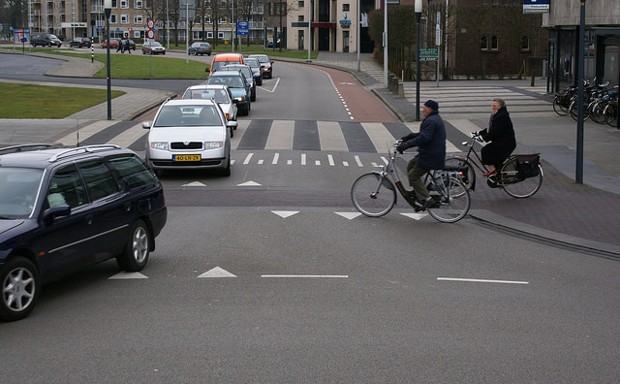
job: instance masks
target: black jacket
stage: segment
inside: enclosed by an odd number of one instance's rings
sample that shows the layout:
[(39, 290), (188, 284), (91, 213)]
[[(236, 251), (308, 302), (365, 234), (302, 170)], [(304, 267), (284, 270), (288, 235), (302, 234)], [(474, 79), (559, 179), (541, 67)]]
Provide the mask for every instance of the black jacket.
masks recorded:
[(482, 154), (483, 162), (487, 164), (492, 164), (499, 165), (509, 156), (516, 147), (516, 140), (513, 125), (506, 107), (501, 107), (491, 119), (490, 127), (479, 132), (485, 142), (490, 142), (482, 149)]
[(420, 167), (430, 170), (439, 170), (444, 168), (446, 153), (446, 134), (444, 122), (435, 110), (422, 121), (419, 133), (412, 133), (404, 137), (401, 145), (401, 149), (405, 149), (416, 146), (418, 147), (418, 156), (416, 164)]

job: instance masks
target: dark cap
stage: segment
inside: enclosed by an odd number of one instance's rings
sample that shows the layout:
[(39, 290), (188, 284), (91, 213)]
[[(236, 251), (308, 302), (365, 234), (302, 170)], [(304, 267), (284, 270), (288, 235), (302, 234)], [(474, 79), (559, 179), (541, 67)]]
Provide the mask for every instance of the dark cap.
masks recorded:
[(428, 107), (433, 110), (436, 111), (438, 111), (439, 106), (437, 102), (433, 100), (429, 100), (424, 103), (424, 106)]

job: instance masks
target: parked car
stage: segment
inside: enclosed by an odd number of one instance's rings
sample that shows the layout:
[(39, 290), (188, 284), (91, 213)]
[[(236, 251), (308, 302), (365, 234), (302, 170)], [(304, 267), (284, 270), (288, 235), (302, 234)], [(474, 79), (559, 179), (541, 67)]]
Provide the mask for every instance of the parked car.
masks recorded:
[(194, 42), (188, 49), (188, 54), (191, 55), (206, 55), (210, 56), (212, 52), (212, 48), (210, 44), (207, 42)]
[(264, 54), (252, 54), (252, 55), (247, 56), (252, 58), (253, 57), (258, 59), (261, 64), (263, 68), (263, 78), (267, 78), (271, 79), (272, 77), (272, 66), (274, 62), (270, 59), (268, 55)]
[(262, 84), (262, 74), (263, 70), (261, 65), (257, 58), (251, 58), (249, 57), (244, 59), (246, 65), (248, 65), (252, 70), (254, 79), (256, 83), (256, 85), (261, 86)]
[(114, 145), (101, 145), (72, 148), (58, 148), (43, 143), (0, 148), (0, 320), (11, 321), (27, 318), (35, 306), (43, 284), (67, 275), (83, 267), (114, 258), (124, 271), (140, 271), (147, 263), (150, 252), (155, 249), (155, 239), (167, 222), (167, 212), (162, 185), (154, 173), (137, 154), (130, 150)]
[(230, 176), (230, 143), (229, 128), (237, 124), (226, 119), (222, 110), (214, 100), (194, 99), (166, 100), (157, 111), (153, 122), (143, 122), (143, 128), (149, 129), (146, 152), (146, 160), (151, 167), (156, 170), (205, 169), (216, 169), (226, 176)]
[(240, 53), (220, 53), (215, 55), (211, 62), (210, 66), (204, 70), (210, 74), (212, 74), (217, 71), (222, 67), (229, 64), (244, 64), (244, 56)]
[(160, 43), (155, 41), (151, 42), (148, 42), (148, 41), (143, 44), (142, 49), (142, 53), (144, 54), (148, 54), (155, 55), (160, 54), (165, 55), (166, 53), (166, 49)]
[[(119, 41), (117, 40), (112, 40), (110, 43), (110, 49), (117, 49), (118, 47)], [(101, 44), (101, 48), (107, 48), (108, 42), (106, 38)]]
[(253, 71), (248, 65), (242, 64), (230, 64), (225, 66), (220, 69), (222, 71), (240, 71), (244, 76), (250, 88), (250, 101), (256, 101), (256, 82), (254, 79)]
[[(227, 120), (235, 122), (237, 121), (237, 106), (233, 99), (230, 89), (225, 85), (210, 85), (203, 84), (199, 85), (194, 85), (187, 88), (182, 96), (182, 99), (201, 99), (214, 100), (221, 108)], [(236, 124), (230, 128), (230, 134), (232, 138), (234, 135), (233, 131), (237, 128)]]
[(52, 47), (53, 46), (61, 47), (62, 41), (58, 37), (53, 34), (47, 33), (40, 33), (38, 34), (33, 34), (30, 39), (30, 43), (33, 47), (42, 46)]
[(78, 37), (73, 39), (69, 42), (69, 46), (71, 47), (84, 48), (84, 47), (89, 48), (91, 47), (91, 39), (87, 37)]
[(240, 115), (248, 115), (251, 109), (251, 99), (250, 101), (251, 88), (249, 87), (244, 75), (239, 71), (219, 71), (212, 74), (206, 79), (206, 84), (211, 85), (215, 84), (226, 85), (229, 87), (234, 100), (237, 104)]

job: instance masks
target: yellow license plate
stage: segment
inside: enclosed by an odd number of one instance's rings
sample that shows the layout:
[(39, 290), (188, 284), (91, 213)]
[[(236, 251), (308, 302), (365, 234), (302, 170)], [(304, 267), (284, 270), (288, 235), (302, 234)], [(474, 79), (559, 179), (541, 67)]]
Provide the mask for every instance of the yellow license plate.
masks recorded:
[(197, 154), (198, 155), (174, 155), (173, 157), (173, 161), (180, 161), (178, 162), (187, 161), (200, 161), (201, 159), (201, 155)]

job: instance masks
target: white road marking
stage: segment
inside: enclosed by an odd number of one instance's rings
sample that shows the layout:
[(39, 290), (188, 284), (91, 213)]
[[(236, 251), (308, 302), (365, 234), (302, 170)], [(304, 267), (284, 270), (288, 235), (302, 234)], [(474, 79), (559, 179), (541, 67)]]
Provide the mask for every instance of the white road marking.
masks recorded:
[(279, 153), (275, 153), (272, 161), (272, 165), (276, 165), (278, 163), (279, 157)]
[(361, 215), (361, 213), (357, 212), (335, 212), (336, 214), (345, 218), (349, 220), (351, 220)]
[(304, 166), (306, 165), (306, 154), (304, 153), (302, 154), (301, 155), (301, 165)]
[(267, 275), (261, 275), (262, 278), (347, 278), (350, 276), (346, 275), (269, 275), (265, 274)]
[(108, 278), (109, 279), (148, 279), (148, 277), (138, 272), (120, 272)]
[(359, 156), (355, 155), (357, 156), (354, 156), (356, 162), (359, 167), (363, 167), (363, 165), (361, 161)]
[(300, 212), (301, 211), (270, 211), (273, 213), (283, 218), (287, 218)]
[(237, 276), (223, 269), (218, 266), (198, 276), (198, 278), (220, 278), (237, 277)]
[(258, 183), (253, 181), (248, 181), (243, 183), (237, 184), (238, 187), (251, 186), (260, 186), (262, 185)]
[(418, 221), (425, 217), (428, 214), (422, 213), (401, 213), (401, 215), (405, 216)]
[(519, 281), (497, 280), (480, 279), (458, 278), (438, 277), (437, 280), (442, 281), (448, 281), (471, 282), (489, 283), (512, 284), (517, 284), (526, 285), (530, 283), (526, 281)]
[(253, 153), (249, 153), (246, 157), (243, 163), (243, 165), (245, 165), (249, 164), (250, 161), (253, 156)]
[(181, 185), (184, 187), (204, 187), (207, 185), (203, 183), (198, 181), (194, 181), (186, 184)]
[(335, 166), (334, 159), (333, 160), (333, 155), (329, 154), (328, 155), (328, 161), (330, 166)]

